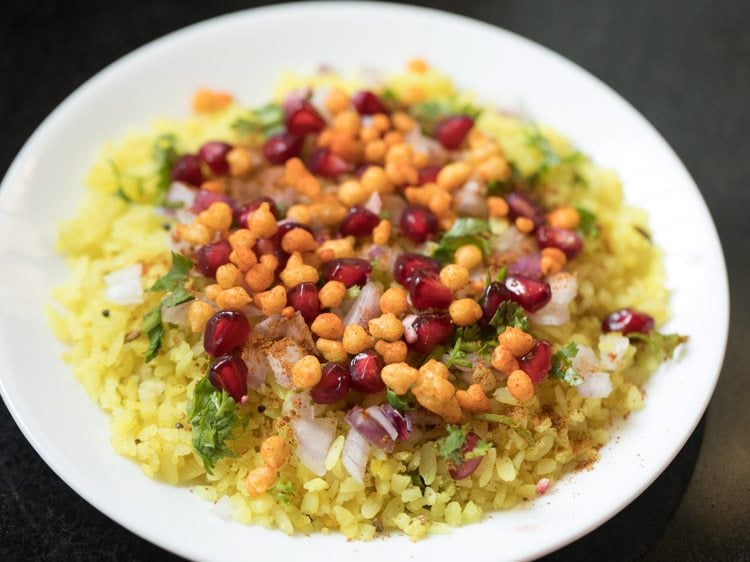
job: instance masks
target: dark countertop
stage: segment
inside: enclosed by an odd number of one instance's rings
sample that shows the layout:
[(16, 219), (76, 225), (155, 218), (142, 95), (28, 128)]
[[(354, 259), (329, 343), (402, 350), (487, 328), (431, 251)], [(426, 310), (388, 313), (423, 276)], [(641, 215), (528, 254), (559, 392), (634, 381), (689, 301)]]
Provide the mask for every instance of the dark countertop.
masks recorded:
[[(750, 379), (742, 363), (742, 345), (750, 340), (750, 297), (742, 288), (750, 285), (750, 103), (750, 4), (745, 2), (671, 1), (598, 2), (593, 0), (571, 2), (541, 1), (537, 2), (464, 0), (424, 3), (503, 26), (553, 49), (582, 66), (616, 89), (650, 120), (674, 148), (696, 180), (715, 219), (724, 246), (731, 283), (732, 317), (727, 356), (718, 387), (705, 417), (678, 457), (654, 484), (629, 507), (593, 533), (550, 556), (548, 560), (750, 560), (750, 407)], [(141, 3), (114, 0), (109, 2), (9, 2), (0, 4), (0, 121), (5, 132), (0, 139), (0, 171), (3, 175), (15, 154), (42, 119), (81, 83), (110, 62), (160, 35), (212, 16), (259, 4), (247, 2), (181, 0)], [(17, 429), (4, 406), (0, 404), (0, 560), (131, 560), (176, 558), (119, 527), (76, 495), (43, 463)]]

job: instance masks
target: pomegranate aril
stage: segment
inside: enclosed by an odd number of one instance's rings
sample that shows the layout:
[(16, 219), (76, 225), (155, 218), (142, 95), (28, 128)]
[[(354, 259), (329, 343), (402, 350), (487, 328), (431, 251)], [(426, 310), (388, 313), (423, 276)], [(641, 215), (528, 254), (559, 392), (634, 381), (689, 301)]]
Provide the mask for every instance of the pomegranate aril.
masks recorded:
[(583, 247), (583, 242), (581, 237), (573, 230), (563, 228), (546, 226), (542, 226), (537, 229), (536, 235), (539, 246), (543, 248), (553, 247), (563, 251), (568, 259), (572, 259), (580, 253)]
[(372, 271), (372, 266), (370, 262), (366, 260), (358, 258), (339, 258), (328, 262), (323, 273), (323, 277), (328, 281), (340, 281), (348, 288), (354, 285), (362, 286), (366, 284)]
[(488, 324), (490, 323), (501, 303), (512, 299), (511, 295), (502, 283), (498, 282), (493, 282), (486, 286), (482, 303), (483, 317), (483, 321)]
[(409, 286), (409, 280), (416, 271), (421, 270), (430, 271), (437, 274), (441, 271), (441, 265), (439, 261), (421, 254), (411, 253), (405, 253), (398, 256), (395, 262), (393, 271), (394, 279), (399, 283), (405, 286)]
[(223, 265), (229, 263), (229, 259), (232, 249), (228, 241), (222, 240), (220, 241), (202, 246), (196, 251), (196, 266), (202, 275), (209, 277), (214, 277), (218, 268)]
[(457, 115), (448, 118), (439, 123), (435, 130), (435, 138), (446, 148), (451, 150), (459, 147), (468, 133), (474, 125), (474, 120), (468, 116), (462, 115)]
[(549, 341), (542, 339), (535, 342), (531, 350), (518, 360), (520, 368), (528, 374), (534, 384), (538, 384), (544, 380), (551, 368), (552, 347)]
[(418, 184), (419, 186), (423, 185), (427, 183), (433, 183), (437, 181), (437, 177), (441, 169), (441, 166), (428, 166), (418, 170)]
[(270, 211), (273, 213), (277, 220), (281, 219), (282, 217), (281, 213), (274, 200), (267, 196), (261, 196), (246, 204), (240, 210), (238, 217), (238, 222), (241, 228), (247, 228), (247, 222), (251, 214), (255, 211), (265, 202), (269, 204)]
[(219, 202), (223, 202), (230, 206), (233, 210), (238, 208), (236, 202), (231, 198), (223, 194), (213, 192), (208, 190), (200, 189), (197, 194), (193, 204), (192, 211), (197, 214), (209, 208), (214, 203)]
[(204, 179), (200, 163), (200, 158), (196, 155), (189, 154), (181, 157), (172, 165), (171, 176), (172, 180), (182, 182), (196, 187), (200, 186)]
[[(451, 477), (455, 480), (459, 480), (469, 477), (478, 467), (483, 459), (482, 455), (477, 457), (465, 460), (457, 466), (449, 471)], [(473, 450), (479, 442), (480, 440), (479, 436), (473, 432), (469, 432), (466, 436), (464, 443), (460, 450), (462, 456), (464, 456)]]
[(649, 315), (631, 308), (624, 308), (609, 314), (602, 322), (602, 332), (621, 332), (624, 336), (634, 332), (638, 333), (649, 334), (655, 325), (654, 319)]
[(284, 132), (272, 136), (267, 139), (263, 147), (263, 154), (267, 161), (272, 164), (283, 164), (288, 160), (299, 155), (303, 145), (303, 138)]
[(318, 111), (306, 100), (302, 100), (287, 114), (286, 121), (286, 128), (288, 132), (295, 136), (302, 137), (308, 133), (312, 133), (319, 132), (325, 128), (325, 121)]
[(229, 170), (229, 164), (227, 160), (227, 154), (232, 150), (233, 146), (225, 142), (217, 141), (210, 141), (201, 146), (198, 153), (200, 158), (216, 176), (226, 175)]
[(375, 227), (379, 224), (380, 218), (373, 212), (361, 206), (353, 206), (340, 225), (340, 233), (344, 236), (353, 236), (358, 238), (370, 235)]
[(505, 288), (510, 294), (511, 299), (529, 312), (534, 312), (544, 307), (551, 300), (551, 289), (548, 283), (519, 275), (508, 275), (505, 280)]
[(413, 323), (412, 327), (416, 333), (416, 340), (410, 344), (411, 348), (419, 352), (424, 353), (430, 352), (434, 347), (441, 344), (447, 340), (453, 332), (453, 325), (449, 315), (445, 313), (432, 313), (417, 316)]
[(311, 398), (318, 404), (331, 404), (337, 402), (345, 397), (350, 387), (351, 378), (349, 369), (337, 363), (329, 362), (324, 366), (321, 379), (310, 391)]
[(418, 244), (422, 243), (436, 235), (438, 228), (438, 222), (436, 216), (427, 207), (420, 205), (407, 205), (403, 211), (400, 220), (400, 227), (404, 236)]
[(425, 309), (429, 308), (446, 309), (451, 304), (453, 297), (452, 291), (441, 282), (437, 274), (427, 271), (417, 270), (411, 278), (409, 287), (411, 303), (416, 309)]
[(509, 217), (512, 221), (519, 217), (523, 217), (531, 219), (537, 228), (544, 225), (545, 219), (543, 210), (526, 196), (518, 192), (510, 192), (505, 199), (509, 209)]
[(373, 350), (367, 350), (354, 356), (350, 363), (351, 388), (357, 392), (366, 393), (371, 393), (383, 391), (385, 387), (381, 377), (381, 373), (384, 363), (382, 358)]
[(244, 345), (250, 333), (250, 325), (245, 315), (237, 311), (221, 310), (213, 315), (208, 321), (205, 328), (204, 339), (204, 349), (210, 355), (216, 357), (227, 354)]
[(211, 366), (209, 370), (209, 380), (216, 389), (226, 391), (233, 399), (236, 403), (242, 403), (246, 400), (247, 394), (247, 381), (248, 369), (246, 364), (240, 357), (236, 356), (225, 355), (217, 359)]
[(287, 290), (287, 301), (289, 305), (300, 312), (307, 323), (310, 324), (317, 317), (320, 312), (320, 305), (317, 286), (311, 282), (304, 282), (296, 285)]
[(370, 91), (364, 90), (355, 93), (351, 101), (360, 115), (371, 115), (379, 113), (387, 113), (387, 109), (377, 95)]
[(328, 148), (318, 148), (312, 152), (308, 160), (307, 165), (308, 169), (313, 173), (328, 178), (333, 178), (342, 174), (351, 172), (353, 168), (352, 165), (340, 157), (334, 154)]

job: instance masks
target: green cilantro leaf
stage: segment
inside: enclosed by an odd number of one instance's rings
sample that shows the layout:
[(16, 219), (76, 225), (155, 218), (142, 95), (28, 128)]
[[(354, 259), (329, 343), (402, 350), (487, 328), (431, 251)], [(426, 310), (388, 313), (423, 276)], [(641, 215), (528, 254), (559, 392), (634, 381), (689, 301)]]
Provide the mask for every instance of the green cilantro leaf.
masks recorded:
[(281, 503), (290, 504), (294, 498), (296, 494), (295, 486), (289, 478), (282, 478), (272, 487), (269, 490)]
[(187, 281), (189, 273), (194, 264), (189, 258), (172, 251), (172, 264), (170, 270), (163, 276), (157, 280), (149, 290), (154, 292), (161, 291), (173, 291), (182, 286)]
[(551, 362), (552, 366), (550, 371), (549, 376), (565, 381), (572, 386), (576, 386), (581, 384), (585, 381), (580, 374), (572, 367), (572, 360), (578, 353), (578, 346), (575, 342), (571, 342), (566, 346), (561, 348), (553, 354)]
[(406, 474), (410, 476), (412, 484), (420, 489), (424, 493), (427, 486), (424, 480), (420, 474), (418, 468)]
[(663, 362), (672, 358), (677, 347), (687, 341), (689, 337), (677, 333), (669, 334), (662, 334), (654, 330), (648, 334), (644, 334), (637, 332), (631, 332), (626, 336), (632, 340), (645, 342), (650, 350), (658, 360)]
[(581, 206), (577, 206), (575, 207), (578, 212), (580, 217), (580, 221), (578, 229), (583, 235), (591, 239), (597, 238), (599, 234), (599, 228), (596, 221), (596, 215), (592, 212)]
[(441, 101), (431, 100), (412, 105), (409, 110), (411, 114), (417, 121), (424, 132), (431, 135), (434, 133), (435, 129), (439, 122), (448, 117), (460, 114), (476, 119), (481, 112), (481, 109), (471, 104), (457, 105), (448, 101)]
[(548, 139), (542, 134), (536, 126), (530, 126), (527, 131), (527, 144), (539, 152), (541, 159), (537, 168), (532, 174), (530, 179), (535, 180), (552, 168), (561, 164), (572, 164), (582, 160), (582, 155), (577, 151), (565, 156), (561, 156), (552, 146)]
[(439, 242), (433, 251), (433, 257), (444, 263), (448, 263), (452, 262), (455, 251), (463, 245), (472, 244), (480, 248), (485, 259), (489, 256), (489, 242), (487, 238), (489, 235), (489, 224), (487, 220), (467, 217), (456, 219), (452, 226), (441, 238)]
[(239, 118), (232, 123), (232, 128), (236, 130), (239, 135), (246, 136), (254, 134), (260, 134), (267, 138), (283, 130), (284, 122), (285, 118), (283, 109), (279, 104), (270, 103), (255, 110), (251, 110), (247, 115)]
[(142, 330), (148, 338), (149, 344), (144, 356), (146, 362), (150, 362), (156, 355), (161, 346), (161, 344), (164, 334), (164, 327), (161, 312), (162, 305), (160, 304), (147, 313), (144, 317), (142, 326)]
[(402, 397), (398, 396), (394, 391), (387, 387), (386, 392), (386, 401), (394, 408), (402, 412), (416, 409), (415, 400), (409, 391)]
[(475, 445), (474, 448), (463, 455), (464, 459), (468, 460), (485, 456), (489, 451), (492, 446), (491, 443), (483, 440), (479, 440)]
[(175, 134), (169, 133), (160, 135), (156, 140), (152, 150), (152, 156), (156, 165), (157, 185), (158, 192), (157, 203), (162, 203), (172, 182), (172, 167), (177, 159), (176, 142)]
[(448, 424), (446, 428), (448, 435), (436, 441), (437, 451), (437, 455), (447, 461), (452, 461), (455, 465), (459, 465), (464, 460), (461, 451), (466, 439), (467, 431), (457, 425)]
[(525, 428), (520, 426), (515, 420), (507, 416), (490, 413), (486, 413), (484, 414), (480, 414), (476, 416), (478, 419), (482, 419), (491, 422), (503, 424), (513, 430), (529, 443), (533, 445), (534, 440), (530, 431)]
[(204, 377), (195, 387), (192, 402), (188, 411), (189, 420), (192, 427), (192, 443), (195, 450), (199, 454), (208, 473), (212, 474), (216, 462), (226, 456), (233, 456), (233, 452), (225, 442), (235, 434), (235, 429), (239, 423), (234, 400), (224, 391), (220, 391), (212, 385), (208, 377)]
[(512, 191), (512, 182), (508, 180), (490, 180), (486, 186), (486, 190), (487, 196), (498, 196), (502, 197), (506, 195)]
[(524, 331), (528, 332), (529, 328), (528, 318), (523, 308), (513, 301), (503, 301), (500, 305), (490, 321), (490, 325), (496, 328), (499, 332), (507, 326), (519, 328)]

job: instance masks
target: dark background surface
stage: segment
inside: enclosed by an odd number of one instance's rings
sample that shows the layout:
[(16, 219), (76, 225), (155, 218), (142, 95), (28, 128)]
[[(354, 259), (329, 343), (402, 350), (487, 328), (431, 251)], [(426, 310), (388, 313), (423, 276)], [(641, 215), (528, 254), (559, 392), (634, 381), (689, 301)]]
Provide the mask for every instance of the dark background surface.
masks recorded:
[[(749, 379), (740, 348), (749, 341), (750, 223), (750, 49), (750, 4), (746, 2), (674, 1), (599, 2), (595, 1), (555, 2), (461, 0), (424, 3), (502, 26), (558, 51), (611, 85), (650, 120), (679, 154), (700, 187), (715, 220), (724, 245), (731, 282), (733, 310), (728, 351), (718, 388), (703, 421), (674, 462), (641, 497), (601, 528), (548, 558), (552, 560), (750, 560), (750, 448)], [(0, 4), (0, 168), (3, 174), (27, 137), (51, 110), (86, 79), (117, 58), (159, 36), (208, 17), (259, 4), (255, 2), (203, 1), (117, 2), (10, 2)], [(117, 560), (174, 559), (171, 555), (124, 530), (87, 504), (52, 473), (21, 435), (4, 406), (0, 404), (0, 560)]]

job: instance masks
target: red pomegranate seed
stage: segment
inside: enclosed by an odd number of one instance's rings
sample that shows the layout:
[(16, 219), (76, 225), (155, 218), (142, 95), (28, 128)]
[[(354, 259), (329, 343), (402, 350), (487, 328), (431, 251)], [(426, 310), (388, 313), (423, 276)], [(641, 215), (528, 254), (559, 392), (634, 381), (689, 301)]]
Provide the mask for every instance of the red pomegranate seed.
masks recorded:
[(545, 219), (543, 210), (526, 196), (518, 192), (511, 192), (505, 198), (509, 208), (509, 217), (512, 221), (519, 217), (525, 217), (531, 219), (537, 228), (544, 225)]
[(453, 325), (449, 315), (445, 313), (432, 313), (430, 314), (418, 315), (412, 326), (418, 338), (409, 346), (421, 353), (426, 353), (432, 350), (436, 346), (441, 344), (449, 338), (453, 331)]
[(439, 261), (421, 254), (411, 253), (405, 253), (398, 256), (395, 262), (393, 271), (394, 279), (399, 283), (408, 287), (410, 277), (418, 270), (425, 270), (438, 274), (441, 269), (441, 265)]
[(512, 299), (511, 295), (502, 283), (497, 282), (493, 282), (486, 286), (483, 298), (482, 306), (484, 322), (488, 324), (494, 316), (501, 303)]
[(219, 141), (211, 141), (202, 145), (198, 153), (200, 158), (214, 174), (221, 176), (227, 174), (229, 170), (229, 164), (226, 157), (228, 153), (234, 147), (227, 143)]
[(427, 207), (420, 205), (407, 205), (403, 211), (400, 220), (400, 226), (403, 233), (409, 239), (418, 244), (425, 242), (428, 239), (434, 237), (438, 229), (438, 222), (436, 217)]
[(387, 109), (377, 95), (370, 91), (364, 90), (354, 93), (352, 100), (353, 104), (360, 115), (371, 115), (379, 113), (387, 113)]
[(174, 163), (171, 172), (171, 176), (172, 180), (182, 182), (196, 187), (200, 186), (204, 179), (200, 164), (200, 158), (196, 155), (189, 154), (181, 157)]
[(372, 266), (370, 262), (366, 260), (357, 258), (339, 258), (328, 262), (323, 273), (323, 277), (328, 281), (340, 281), (348, 288), (354, 285), (362, 286), (367, 283), (372, 270)]
[(288, 304), (300, 312), (307, 323), (311, 323), (318, 315), (320, 311), (320, 305), (317, 286), (311, 282), (304, 282), (291, 287), (287, 292), (287, 300)]
[[(483, 456), (479, 456), (464, 461), (453, 469), (449, 470), (451, 477), (455, 480), (460, 480), (468, 477), (476, 470), (481, 463)], [(466, 435), (464, 443), (460, 450), (462, 455), (463, 456), (472, 451), (480, 440), (479, 436), (475, 432), (471, 432)]]
[(268, 203), (271, 211), (278, 221), (282, 218), (282, 215), (274, 200), (267, 196), (261, 196), (244, 205), (241, 209), (238, 216), (238, 222), (241, 228), (247, 228), (247, 223), (249, 216), (261, 206), (264, 202)]
[(216, 357), (227, 354), (240, 347), (245, 343), (249, 335), (250, 329), (249, 323), (245, 315), (237, 311), (221, 310), (213, 315), (207, 322), (204, 335), (204, 349), (211, 356)]
[(373, 212), (361, 206), (358, 205), (351, 208), (349, 212), (343, 220), (340, 229), (340, 233), (344, 236), (353, 236), (358, 238), (370, 235), (375, 227), (379, 224), (380, 218)]
[(518, 360), (520, 368), (528, 374), (534, 384), (542, 382), (551, 368), (552, 347), (549, 341), (542, 339), (535, 342), (531, 350), (525, 355)]
[(349, 389), (351, 378), (350, 371), (338, 363), (328, 362), (323, 369), (321, 380), (311, 389), (310, 394), (313, 401), (319, 404), (331, 404), (337, 402), (345, 397)]
[(318, 111), (307, 100), (303, 100), (287, 114), (286, 121), (286, 128), (288, 132), (295, 136), (302, 137), (306, 134), (319, 132), (325, 128), (325, 121)]
[(223, 265), (229, 263), (229, 259), (232, 249), (228, 241), (222, 240), (220, 241), (202, 246), (196, 252), (196, 266), (202, 275), (209, 277), (214, 277), (218, 268)]
[(371, 393), (383, 391), (385, 386), (381, 378), (381, 372), (384, 364), (382, 358), (373, 350), (367, 350), (354, 356), (350, 363), (351, 388), (355, 391), (363, 393)]
[(512, 299), (528, 312), (534, 312), (545, 306), (551, 300), (551, 289), (548, 283), (519, 275), (508, 275), (505, 281), (505, 288), (510, 294)]
[(563, 251), (568, 259), (572, 259), (580, 253), (583, 247), (583, 242), (580, 236), (573, 230), (563, 228), (546, 226), (542, 226), (537, 229), (536, 235), (538, 242), (541, 248), (553, 247)]
[(238, 403), (243, 403), (247, 397), (247, 381), (248, 369), (246, 364), (240, 357), (225, 355), (217, 359), (211, 366), (209, 370), (209, 379), (213, 386), (219, 390), (224, 390)]
[(446, 148), (450, 150), (458, 148), (462, 143), (464, 139), (474, 124), (474, 120), (468, 116), (462, 115), (457, 115), (448, 118), (439, 123), (435, 131), (435, 138)]
[(313, 173), (328, 178), (333, 178), (341, 174), (352, 172), (353, 166), (342, 158), (334, 154), (328, 148), (318, 148), (311, 153), (307, 164), (309, 170)]
[(635, 332), (640, 333), (647, 334), (651, 332), (655, 325), (654, 319), (649, 315), (631, 308), (625, 308), (611, 313), (602, 321), (602, 332), (620, 332), (625, 335)]
[(436, 308), (439, 309), (447, 309), (452, 301), (453, 296), (452, 291), (441, 282), (437, 274), (423, 270), (417, 270), (411, 278), (409, 290), (412, 305), (418, 309)]
[(274, 135), (267, 139), (263, 147), (263, 154), (267, 161), (272, 164), (283, 164), (288, 160), (300, 154), (303, 144), (303, 138), (285, 132)]
[(433, 183), (437, 181), (437, 177), (441, 169), (441, 166), (429, 166), (419, 169), (418, 174), (418, 184), (419, 186), (423, 185), (427, 183)]

